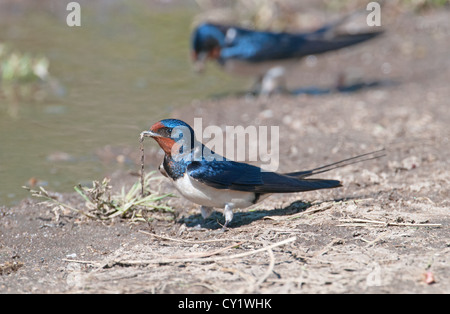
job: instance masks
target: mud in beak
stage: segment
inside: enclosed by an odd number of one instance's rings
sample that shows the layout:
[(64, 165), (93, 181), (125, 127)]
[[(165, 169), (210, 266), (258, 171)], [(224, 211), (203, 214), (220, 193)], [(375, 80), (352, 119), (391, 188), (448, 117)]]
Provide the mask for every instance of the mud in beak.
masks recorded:
[(163, 137), (159, 134), (151, 131), (144, 131), (140, 133), (140, 138), (141, 142), (145, 137)]

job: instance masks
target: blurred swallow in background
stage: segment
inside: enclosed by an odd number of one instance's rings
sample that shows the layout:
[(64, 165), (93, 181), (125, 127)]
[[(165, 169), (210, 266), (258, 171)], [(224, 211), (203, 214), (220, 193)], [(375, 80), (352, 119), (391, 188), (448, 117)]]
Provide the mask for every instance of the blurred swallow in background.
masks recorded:
[(305, 33), (295, 33), (258, 31), (232, 26), (228, 26), (210, 23), (204, 23), (198, 26), (193, 32), (191, 39), (192, 58), (194, 63), (194, 69), (199, 72), (203, 72), (206, 60), (215, 60), (229, 73), (247, 76), (252, 76), (257, 78), (256, 84), (261, 94), (269, 94), (283, 83), (286, 69), (291, 68), (294, 62), (305, 56), (319, 54), (339, 49), (360, 43), (374, 38), (383, 33), (382, 31), (354, 34), (336, 34), (337, 28), (351, 17), (360, 12), (355, 12), (334, 23), (328, 24), (313, 32)]
[(204, 156), (205, 149), (211, 151), (202, 144), (196, 140), (193, 129), (183, 121), (174, 119), (165, 119), (156, 123), (147, 131), (141, 132), (141, 138), (150, 137), (156, 141), (165, 153), (164, 159), (159, 169), (162, 174), (172, 180), (175, 187), (181, 195), (190, 201), (200, 205), (203, 218), (207, 218), (213, 212), (213, 208), (224, 208), (225, 223), (223, 229), (233, 220), (233, 208), (245, 208), (260, 202), (272, 193), (292, 193), (340, 187), (342, 183), (337, 180), (313, 179), (308, 177), (351, 164), (384, 156), (384, 150), (369, 153), (347, 159), (310, 170), (286, 173), (267, 172), (256, 166), (229, 160), (212, 152), (218, 158), (212, 160)]

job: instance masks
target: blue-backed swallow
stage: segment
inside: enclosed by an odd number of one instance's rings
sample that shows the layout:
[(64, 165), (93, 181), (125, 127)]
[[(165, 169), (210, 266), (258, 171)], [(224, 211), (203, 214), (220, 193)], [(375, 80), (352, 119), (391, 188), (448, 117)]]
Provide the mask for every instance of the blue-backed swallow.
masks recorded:
[[(154, 124), (149, 131), (143, 131), (140, 137), (153, 137), (165, 153), (164, 159), (159, 168), (161, 173), (172, 180), (179, 193), (187, 199), (201, 206), (201, 215), (206, 219), (212, 212), (214, 208), (224, 208), (225, 223), (224, 228), (233, 220), (233, 208), (246, 208), (261, 201), (272, 193), (290, 193), (340, 187), (342, 182), (336, 180), (316, 179), (308, 178), (313, 175), (326, 172), (339, 167), (362, 161), (381, 157), (383, 151), (374, 152), (347, 159), (311, 170), (286, 173), (267, 172), (256, 166), (229, 160), (213, 152), (196, 139), (192, 128), (184, 122), (176, 119), (165, 119)], [(205, 151), (211, 152), (215, 159), (208, 158), (204, 155)]]
[(198, 26), (192, 33), (191, 40), (192, 57), (195, 69), (200, 72), (203, 70), (205, 62), (209, 59), (215, 60), (222, 66), (225, 71), (235, 74), (257, 77), (256, 84), (262, 94), (267, 93), (276, 88), (278, 83), (282, 82), (286, 69), (292, 68), (293, 63), (304, 56), (319, 54), (339, 49), (363, 42), (380, 35), (382, 31), (354, 34), (336, 34), (336, 28), (357, 12), (347, 16), (336, 22), (324, 26), (316, 31), (305, 33), (297, 33), (257, 31), (234, 26), (229, 26), (210, 23), (204, 23)]

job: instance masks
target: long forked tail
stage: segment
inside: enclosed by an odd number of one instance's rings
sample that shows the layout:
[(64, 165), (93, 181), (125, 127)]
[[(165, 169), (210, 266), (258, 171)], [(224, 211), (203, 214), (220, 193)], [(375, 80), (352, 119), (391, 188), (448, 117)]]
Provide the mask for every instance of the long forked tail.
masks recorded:
[(285, 175), (296, 178), (300, 179), (308, 177), (314, 175), (326, 172), (353, 164), (371, 160), (387, 156), (384, 147), (383, 149), (367, 153), (349, 158), (333, 163), (316, 168), (310, 170), (297, 172), (287, 173)]
[(319, 54), (343, 48), (367, 41), (376, 37), (384, 33), (383, 29), (372, 32), (365, 32), (353, 34), (343, 34), (337, 30), (344, 23), (358, 15), (365, 14), (366, 10), (365, 8), (348, 14), (336, 21), (329, 23), (315, 31), (302, 36), (305, 41), (301, 45), (296, 53), (299, 56), (304, 56), (314, 54)]
[(305, 37), (306, 40), (301, 45), (296, 53), (297, 56), (304, 56), (314, 54), (318, 54), (325, 53), (329, 51), (337, 50), (343, 48), (360, 43), (364, 42), (371, 39), (383, 34), (383, 31), (377, 31), (375, 32), (362, 33), (354, 34), (346, 34), (327, 37), (321, 34), (317, 34), (313, 33)]
[(340, 26), (356, 16), (364, 13), (368, 11), (360, 9), (353, 12), (351, 12), (345, 15), (339, 19), (323, 26), (319, 29), (315, 31), (315, 34), (324, 34), (328, 35), (327, 33), (333, 32)]

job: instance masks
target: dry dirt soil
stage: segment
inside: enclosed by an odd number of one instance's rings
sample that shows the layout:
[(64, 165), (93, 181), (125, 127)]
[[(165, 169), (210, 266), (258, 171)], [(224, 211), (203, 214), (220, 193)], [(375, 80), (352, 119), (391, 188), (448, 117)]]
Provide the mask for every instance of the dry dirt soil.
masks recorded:
[[(280, 172), (308, 169), (355, 155), (384, 147), (388, 156), (338, 169), (321, 176), (344, 181), (342, 188), (297, 194), (273, 196), (251, 209), (236, 210), (233, 222), (226, 232), (221, 232), (222, 215), (220, 209), (206, 222), (201, 218), (198, 206), (178, 198), (169, 201), (177, 211), (176, 219), (133, 224), (123, 219), (106, 222), (90, 220), (73, 212), (56, 210), (30, 199), (14, 207), (2, 207), (0, 211), (0, 292), (5, 293), (375, 293), (450, 293), (450, 287), (450, 174), (449, 170), (450, 150), (450, 87), (450, 13), (447, 8), (420, 14), (394, 12), (384, 20), (386, 32), (381, 38), (360, 46), (319, 57), (316, 63), (302, 64), (289, 81), (292, 86), (333, 86), (334, 82), (357, 77), (364, 81), (383, 83), (350, 93), (334, 92), (323, 95), (276, 95), (266, 99), (240, 95), (230, 95), (194, 102), (172, 114), (192, 124), (194, 117), (202, 117), (204, 125), (279, 125)], [(155, 168), (163, 156), (154, 149), (147, 157), (147, 170)], [(113, 178), (113, 185), (120, 186), (137, 178), (125, 174)], [(64, 200), (83, 206), (83, 201), (76, 195), (63, 195)], [(163, 182), (161, 189), (172, 192), (170, 185)], [(139, 170), (139, 151), (134, 157)]]

